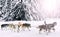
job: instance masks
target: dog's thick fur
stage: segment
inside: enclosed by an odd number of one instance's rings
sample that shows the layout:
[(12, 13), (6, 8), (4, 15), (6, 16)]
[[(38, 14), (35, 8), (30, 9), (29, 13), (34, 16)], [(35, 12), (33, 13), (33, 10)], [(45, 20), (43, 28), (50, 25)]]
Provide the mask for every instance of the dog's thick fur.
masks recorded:
[(50, 30), (54, 30), (55, 32), (55, 27), (54, 29), (55, 25), (58, 25), (56, 24), (58, 23), (54, 22), (51, 24), (46, 24), (46, 21), (45, 23), (44, 21), (45, 25), (40, 25), (36, 28), (39, 28), (39, 32), (43, 30), (50, 32)]
[(39, 28), (39, 32), (43, 30), (47, 31), (46, 30), (46, 25), (40, 25), (36, 28)]
[(1, 29), (5, 27), (9, 26), (9, 24), (2, 24), (1, 27)]
[(9, 26), (10, 28), (15, 29), (16, 28), (14, 24), (9, 24)]
[(11, 29), (15, 31), (16, 28), (14, 24), (10, 23), (12, 24), (3, 24), (1, 25), (1, 29), (6, 28), (4, 27), (9, 27), (9, 29)]
[(31, 27), (30, 24), (26, 23), (25, 23), (20, 26), (24, 27), (28, 27), (27, 28)]
[(57, 24), (58, 23), (54, 22), (51, 24), (45, 24), (46, 26), (46, 31), (49, 31), (50, 33), (50, 30), (54, 30), (55, 32), (55, 28), (54, 28)]
[(32, 26), (30, 24), (26, 23), (21, 24), (19, 21), (18, 27), (18, 31), (21, 26), (22, 29), (26, 28), (30, 30), (29, 31), (31, 30), (29, 28)]

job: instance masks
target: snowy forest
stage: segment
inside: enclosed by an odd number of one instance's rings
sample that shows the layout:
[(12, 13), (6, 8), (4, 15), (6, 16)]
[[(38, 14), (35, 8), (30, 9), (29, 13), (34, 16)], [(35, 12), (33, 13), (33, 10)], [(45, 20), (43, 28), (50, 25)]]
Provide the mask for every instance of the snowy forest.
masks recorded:
[(38, 0), (40, 1), (36, 0), (0, 0), (0, 20), (7, 21), (13, 21), (17, 20), (30, 21), (38, 21), (42, 20), (46, 18), (59, 18), (60, 16), (60, 14), (58, 13), (60, 13), (58, 9), (60, 8), (57, 8), (56, 4), (57, 6), (56, 1), (49, 0), (51, 1), (45, 0)]
[(9, 21), (22, 20), (28, 21), (33, 20), (41, 20), (40, 16), (39, 15), (38, 13), (37, 15), (37, 10), (33, 11), (35, 9), (36, 9), (35, 5), (32, 4), (34, 4), (32, 0), (0, 0), (0, 20)]
[(0, 37), (60, 37), (60, 0), (0, 0)]

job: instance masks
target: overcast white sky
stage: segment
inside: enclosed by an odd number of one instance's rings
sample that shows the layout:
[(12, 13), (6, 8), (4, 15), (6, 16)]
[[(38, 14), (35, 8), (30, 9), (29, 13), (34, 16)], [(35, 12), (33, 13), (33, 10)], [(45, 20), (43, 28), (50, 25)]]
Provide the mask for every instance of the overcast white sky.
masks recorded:
[(59, 17), (60, 15), (60, 0), (37, 0), (38, 5), (37, 3), (38, 7), (37, 5), (39, 11), (43, 14), (41, 15), (45, 15), (42, 17)]

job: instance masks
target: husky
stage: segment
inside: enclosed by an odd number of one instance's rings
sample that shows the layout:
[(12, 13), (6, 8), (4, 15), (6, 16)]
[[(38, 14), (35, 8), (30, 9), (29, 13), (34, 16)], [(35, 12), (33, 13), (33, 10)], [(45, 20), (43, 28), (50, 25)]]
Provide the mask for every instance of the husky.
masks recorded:
[(45, 24), (41, 25), (40, 25), (36, 28), (39, 28), (39, 34), (40, 32), (40, 31), (45, 30), (44, 32), (47, 31), (45, 32), (50, 32), (50, 30), (54, 30), (55, 32), (55, 28), (54, 28), (57, 24), (57, 22), (54, 22), (50, 24), (46, 24), (46, 21), (45, 23), (44, 21)]
[(15, 29), (16, 28), (14, 24), (9, 24), (9, 26), (10, 28)]
[(57, 24), (57, 22), (54, 22), (50, 24), (45, 24), (46, 26), (46, 31), (50, 32), (50, 30), (56, 31), (55, 30), (55, 28), (54, 28)]
[(14, 29), (15, 31), (16, 27), (14, 24), (2, 24), (1, 27), (1, 29), (8, 27), (10, 29)]
[(30, 31), (29, 27), (30, 29), (31, 27), (31, 25), (27, 23), (23, 23), (22, 25), (19, 21), (18, 29), (18, 31), (20, 27), (24, 30), (26, 28)]
[(2, 24), (1, 27), (2, 30), (4, 27), (8, 27), (10, 25), (8, 24)]

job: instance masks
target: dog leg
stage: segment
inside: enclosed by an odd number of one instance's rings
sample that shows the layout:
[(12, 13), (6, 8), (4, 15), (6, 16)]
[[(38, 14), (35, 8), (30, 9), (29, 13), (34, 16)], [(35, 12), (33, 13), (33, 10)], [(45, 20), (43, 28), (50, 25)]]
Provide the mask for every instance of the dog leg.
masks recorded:
[(19, 25), (17, 31), (18, 32), (21, 30), (19, 29), (20, 27)]
[(21, 26), (20, 26), (23, 32), (24, 30), (25, 32), (25, 28), (27, 27)]
[(42, 29), (39, 29), (39, 35), (41, 33)]
[(47, 36), (51, 31), (50, 30), (52, 29), (47, 29)]
[(15, 33), (16, 26), (15, 28), (15, 24), (13, 27)]
[(29, 27), (26, 28), (30, 31), (31, 31), (29, 28)]

